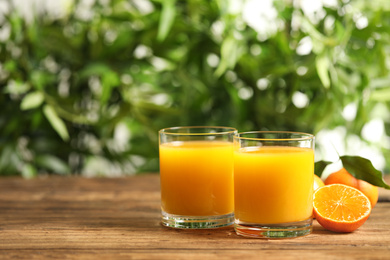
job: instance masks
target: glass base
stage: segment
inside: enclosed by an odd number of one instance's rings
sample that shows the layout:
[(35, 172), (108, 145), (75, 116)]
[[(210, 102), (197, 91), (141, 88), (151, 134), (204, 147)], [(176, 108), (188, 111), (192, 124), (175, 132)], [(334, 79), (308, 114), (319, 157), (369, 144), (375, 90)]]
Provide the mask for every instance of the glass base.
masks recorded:
[(271, 239), (284, 238), (291, 238), (309, 235), (312, 231), (312, 218), (303, 221), (287, 223), (273, 224), (263, 224), (247, 223), (236, 220), (234, 226), (235, 230), (237, 234), (242, 236), (254, 238), (267, 238)]
[(232, 213), (224, 215), (210, 216), (190, 216), (170, 214), (162, 211), (162, 225), (169, 227), (175, 228), (190, 229), (201, 229), (216, 228), (228, 226), (234, 224), (234, 214)]

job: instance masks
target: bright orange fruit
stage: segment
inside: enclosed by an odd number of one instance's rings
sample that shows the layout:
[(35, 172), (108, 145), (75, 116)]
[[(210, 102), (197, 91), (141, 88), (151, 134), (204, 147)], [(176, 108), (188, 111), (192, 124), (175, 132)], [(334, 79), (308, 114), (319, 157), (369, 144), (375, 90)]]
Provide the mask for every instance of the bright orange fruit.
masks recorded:
[(343, 184), (356, 188), (364, 193), (369, 199), (371, 203), (372, 208), (375, 206), (378, 200), (378, 187), (374, 186), (369, 183), (362, 180), (357, 179), (353, 176), (344, 168), (342, 168), (342, 169), (329, 175), (325, 180), (325, 185), (333, 184), (340, 183), (338, 184)]
[(369, 199), (371, 203), (371, 207), (373, 208), (376, 204), (378, 200), (378, 187), (371, 184), (365, 181), (361, 180), (357, 180), (358, 186), (357, 188), (365, 194)]
[[(314, 174), (314, 178), (313, 189), (314, 192), (319, 188), (325, 185), (321, 178)], [(313, 216), (315, 219), (314, 212), (314, 208), (313, 211)]]
[(316, 190), (313, 197), (313, 204), (314, 214), (319, 224), (330, 231), (339, 232), (351, 232), (363, 225), (370, 215), (371, 209), (371, 204), (367, 196), (357, 189), (343, 184), (332, 184), (330, 185), (326, 185)]
[(321, 187), (325, 185), (323, 181), (322, 182), (321, 178), (316, 175), (314, 175), (314, 183), (313, 187), (314, 189), (312, 190), (316, 191), (319, 187)]
[(357, 179), (353, 176), (344, 168), (341, 169), (331, 174), (324, 180), (325, 185), (334, 184), (338, 183), (341, 184), (347, 185), (352, 187), (357, 188)]

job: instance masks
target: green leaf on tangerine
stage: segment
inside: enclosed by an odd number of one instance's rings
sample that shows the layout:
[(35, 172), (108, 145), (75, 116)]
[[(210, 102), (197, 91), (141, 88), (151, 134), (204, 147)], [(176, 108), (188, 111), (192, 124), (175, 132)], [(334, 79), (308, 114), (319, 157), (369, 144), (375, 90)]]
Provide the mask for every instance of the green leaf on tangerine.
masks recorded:
[(317, 176), (321, 178), (323, 172), (326, 167), (330, 164), (332, 164), (332, 162), (326, 161), (319, 161), (315, 163), (315, 168), (314, 172)]
[(384, 182), (383, 178), (382, 173), (374, 168), (370, 160), (357, 156), (341, 156), (340, 159), (342, 162), (344, 168), (351, 174), (356, 178), (363, 180), (373, 185), (387, 189), (390, 189), (390, 186)]

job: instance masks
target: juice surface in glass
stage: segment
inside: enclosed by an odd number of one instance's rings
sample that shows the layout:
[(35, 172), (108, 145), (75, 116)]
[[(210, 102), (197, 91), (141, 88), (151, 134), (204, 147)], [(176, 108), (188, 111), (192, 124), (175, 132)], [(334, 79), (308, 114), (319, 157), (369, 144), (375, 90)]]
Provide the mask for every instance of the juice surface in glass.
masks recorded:
[(262, 147), (252, 147), (240, 148), (234, 152), (234, 161), (235, 209), (235, 218), (240, 221), (256, 223), (268, 224), (293, 222), (305, 220), (311, 217), (312, 213), (313, 180), (314, 176), (314, 153), (312, 149), (308, 148), (280, 146), (266, 146)]
[(233, 180), (233, 143), (222, 141), (177, 141), (160, 144), (160, 170), (161, 192), (162, 210), (170, 214), (197, 216), (206, 216), (227, 214), (232, 213), (234, 209)]

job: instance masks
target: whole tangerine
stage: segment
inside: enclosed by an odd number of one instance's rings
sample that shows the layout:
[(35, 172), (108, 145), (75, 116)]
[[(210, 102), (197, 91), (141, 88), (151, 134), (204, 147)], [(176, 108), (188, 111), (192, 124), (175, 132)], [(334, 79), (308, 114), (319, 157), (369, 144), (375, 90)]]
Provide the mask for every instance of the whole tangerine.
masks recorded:
[(330, 174), (324, 181), (325, 185), (336, 184), (342, 184), (356, 188), (357, 188), (357, 179), (353, 176), (344, 168), (340, 169), (340, 170)]
[(378, 187), (371, 184), (365, 181), (361, 180), (357, 180), (358, 186), (357, 188), (365, 194), (369, 199), (371, 203), (371, 207), (373, 208), (376, 204), (378, 200)]

